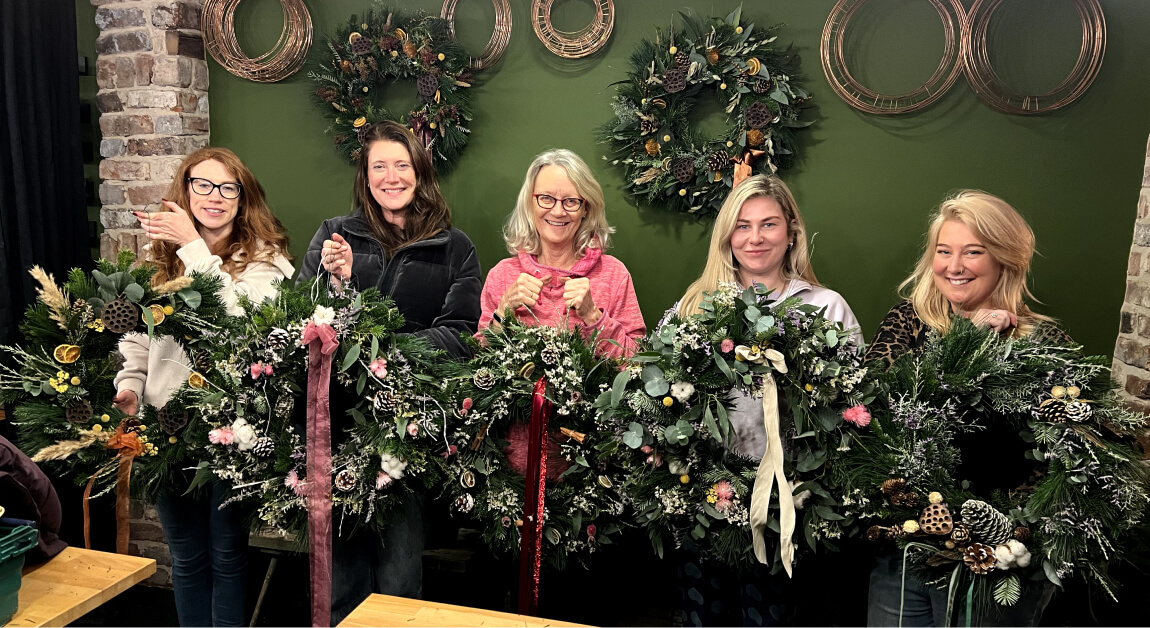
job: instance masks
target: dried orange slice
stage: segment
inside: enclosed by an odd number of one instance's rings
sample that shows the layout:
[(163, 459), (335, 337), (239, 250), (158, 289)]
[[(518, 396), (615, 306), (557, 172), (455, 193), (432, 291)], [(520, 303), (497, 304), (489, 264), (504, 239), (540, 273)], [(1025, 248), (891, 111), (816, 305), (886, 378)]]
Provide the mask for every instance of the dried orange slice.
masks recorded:
[(188, 382), (189, 386), (196, 389), (200, 389), (204, 387), (206, 383), (204, 377), (200, 373), (196, 372), (192, 372), (188, 378)]
[(81, 354), (81, 348), (75, 345), (61, 344), (54, 349), (53, 356), (57, 361), (64, 364), (68, 364), (76, 362), (79, 358)]
[[(151, 312), (153, 319), (153, 324), (158, 325), (162, 323), (166, 315), (163, 307), (157, 304), (154, 304), (147, 307)], [(143, 315), (141, 312), (141, 319), (144, 320)]]

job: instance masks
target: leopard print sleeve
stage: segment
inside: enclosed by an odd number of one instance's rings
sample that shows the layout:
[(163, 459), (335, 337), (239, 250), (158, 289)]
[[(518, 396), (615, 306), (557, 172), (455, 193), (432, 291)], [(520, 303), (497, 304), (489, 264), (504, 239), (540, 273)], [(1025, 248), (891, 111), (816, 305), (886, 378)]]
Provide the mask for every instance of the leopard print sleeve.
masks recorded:
[(865, 361), (877, 360), (888, 366), (901, 355), (923, 344), (926, 337), (926, 326), (918, 317), (911, 302), (907, 299), (890, 310), (881, 323), (865, 355)]
[(1057, 323), (1045, 321), (1041, 321), (1030, 334), (1029, 339), (1037, 343), (1044, 345), (1066, 345), (1075, 344), (1072, 338)]

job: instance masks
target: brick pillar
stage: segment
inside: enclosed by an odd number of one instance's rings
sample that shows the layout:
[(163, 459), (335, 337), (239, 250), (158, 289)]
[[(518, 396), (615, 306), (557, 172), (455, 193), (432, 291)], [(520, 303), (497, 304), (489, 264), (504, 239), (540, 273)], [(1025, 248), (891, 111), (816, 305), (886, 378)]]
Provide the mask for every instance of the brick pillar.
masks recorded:
[[(1112, 365), (1114, 377), (1123, 388), (1121, 393), (1131, 407), (1142, 412), (1150, 412), (1150, 144), (1148, 144), (1146, 164), (1144, 170), (1126, 277), (1127, 287), (1121, 311), (1120, 332), (1116, 343)], [(1150, 454), (1150, 438), (1145, 431), (1140, 440)]]
[(101, 32), (97, 40), (97, 105), (101, 113), (100, 179), (101, 222), (105, 229), (101, 241), (101, 256), (112, 258), (121, 247), (135, 251), (147, 241), (130, 212), (159, 202), (184, 155), (208, 144), (208, 75), (200, 26), (202, 0), (89, 0), (98, 7), (94, 18)]
[(148, 585), (171, 588), (171, 577), (172, 563), (156, 507), (140, 500), (132, 499), (130, 506), (130, 539), (129, 550), (130, 554), (154, 559), (158, 562), (156, 572), (144, 582)]

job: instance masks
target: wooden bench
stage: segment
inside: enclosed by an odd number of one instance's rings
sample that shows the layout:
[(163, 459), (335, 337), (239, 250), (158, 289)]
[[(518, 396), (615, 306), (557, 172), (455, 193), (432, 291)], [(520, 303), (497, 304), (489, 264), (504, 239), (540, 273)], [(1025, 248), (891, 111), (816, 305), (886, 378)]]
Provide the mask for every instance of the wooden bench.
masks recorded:
[(75, 620), (155, 573), (157, 564), (153, 559), (68, 547), (45, 563), (24, 567), (17, 612), (6, 626), (64, 626)]

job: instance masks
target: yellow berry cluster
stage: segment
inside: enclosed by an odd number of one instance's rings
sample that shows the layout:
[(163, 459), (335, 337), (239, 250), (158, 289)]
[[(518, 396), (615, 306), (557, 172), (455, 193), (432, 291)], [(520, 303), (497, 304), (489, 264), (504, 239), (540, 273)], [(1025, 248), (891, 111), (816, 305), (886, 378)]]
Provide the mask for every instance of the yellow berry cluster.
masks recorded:
[(717, 489), (713, 484), (706, 492), (706, 501), (711, 504), (715, 504), (717, 501)]
[(58, 393), (63, 393), (67, 391), (70, 385), (78, 385), (82, 382), (79, 377), (71, 377), (68, 373), (61, 370), (57, 372), (56, 377), (49, 379), (49, 385)]
[(102, 319), (97, 318), (87, 323), (86, 328), (93, 329), (98, 332), (102, 332), (106, 329), (102, 320)]

